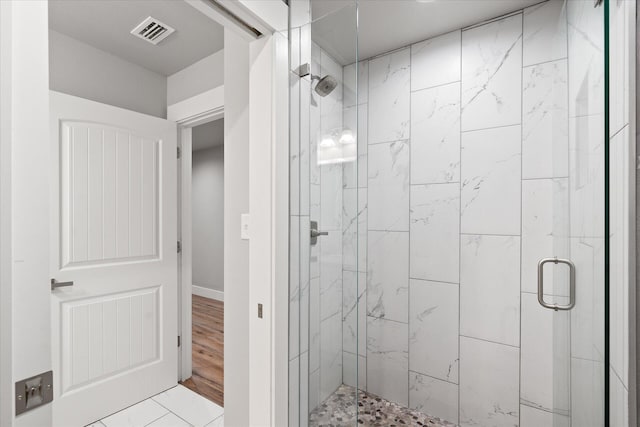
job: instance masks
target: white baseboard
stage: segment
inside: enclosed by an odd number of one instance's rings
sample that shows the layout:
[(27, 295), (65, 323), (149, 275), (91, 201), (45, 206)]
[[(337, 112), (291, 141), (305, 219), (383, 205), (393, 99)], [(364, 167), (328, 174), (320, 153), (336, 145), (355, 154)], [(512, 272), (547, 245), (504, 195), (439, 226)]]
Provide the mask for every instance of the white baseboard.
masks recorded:
[(192, 285), (192, 294), (212, 299), (220, 301), (224, 301), (224, 292), (196, 285)]

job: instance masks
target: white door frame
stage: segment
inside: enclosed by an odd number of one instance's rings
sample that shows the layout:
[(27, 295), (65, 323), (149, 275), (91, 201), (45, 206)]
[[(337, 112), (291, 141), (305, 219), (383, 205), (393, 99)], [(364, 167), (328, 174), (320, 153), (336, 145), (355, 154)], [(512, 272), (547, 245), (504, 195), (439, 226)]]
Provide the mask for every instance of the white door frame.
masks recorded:
[[(14, 416), (14, 382), (51, 370), (50, 299), (48, 253), (49, 226), (46, 218), (49, 212), (49, 147), (48, 18), (48, 4), (44, 1), (0, 1), (0, 88), (2, 95), (0, 102), (0, 168), (0, 229), (2, 233), (0, 244), (0, 311), (2, 318), (0, 333), (1, 352), (0, 357), (0, 396), (0, 426), (51, 425), (52, 405), (45, 405), (17, 417)], [(31, 313), (29, 322), (17, 321), (24, 312)]]
[(182, 250), (178, 257), (178, 289), (179, 295), (178, 308), (179, 328), (181, 339), (181, 346), (178, 353), (178, 378), (180, 382), (191, 377), (192, 373), (192, 206), (191, 194), (192, 180), (192, 131), (193, 127), (209, 122), (220, 119), (224, 117), (224, 85), (172, 105), (168, 107), (168, 119), (178, 123), (178, 146), (182, 154), (178, 160), (178, 238), (181, 243)]
[[(0, 394), (4, 396), (12, 396), (12, 352), (11, 339), (12, 335), (11, 274), (11, 130), (11, 94), (12, 90), (11, 71), (11, 3), (7, 2), (0, 2)], [(0, 427), (9, 426), (12, 420), (13, 406), (13, 399), (0, 399)]]
[[(230, 92), (224, 103), (225, 129), (225, 275), (225, 295), (225, 420), (229, 425), (258, 426), (287, 426), (288, 378), (288, 166), (288, 39), (280, 31), (286, 31), (289, 8), (280, 0), (265, 1), (245, 0), (224, 1), (226, 7), (232, 7), (235, 16), (242, 16), (256, 28), (266, 28), (261, 39), (256, 39), (231, 23), (205, 0), (185, 0), (195, 8), (225, 26), (225, 90)], [(240, 241), (240, 214), (251, 214), (250, 241)], [(257, 304), (263, 304), (263, 318), (258, 318)]]

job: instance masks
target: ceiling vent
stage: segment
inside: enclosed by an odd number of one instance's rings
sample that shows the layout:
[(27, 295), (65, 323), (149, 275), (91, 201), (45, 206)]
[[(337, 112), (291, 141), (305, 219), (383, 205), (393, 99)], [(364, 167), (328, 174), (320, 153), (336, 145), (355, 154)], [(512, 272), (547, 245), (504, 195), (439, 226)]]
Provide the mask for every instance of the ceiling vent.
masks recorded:
[(173, 33), (176, 30), (152, 17), (148, 17), (132, 30), (130, 33), (155, 45), (156, 45)]

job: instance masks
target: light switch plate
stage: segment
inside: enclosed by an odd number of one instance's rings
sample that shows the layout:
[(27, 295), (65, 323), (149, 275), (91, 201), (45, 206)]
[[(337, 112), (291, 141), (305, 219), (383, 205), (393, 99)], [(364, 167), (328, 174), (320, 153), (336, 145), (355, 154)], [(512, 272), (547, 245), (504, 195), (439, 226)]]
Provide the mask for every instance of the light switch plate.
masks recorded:
[(250, 216), (249, 214), (241, 214), (241, 239), (244, 240), (249, 240)]

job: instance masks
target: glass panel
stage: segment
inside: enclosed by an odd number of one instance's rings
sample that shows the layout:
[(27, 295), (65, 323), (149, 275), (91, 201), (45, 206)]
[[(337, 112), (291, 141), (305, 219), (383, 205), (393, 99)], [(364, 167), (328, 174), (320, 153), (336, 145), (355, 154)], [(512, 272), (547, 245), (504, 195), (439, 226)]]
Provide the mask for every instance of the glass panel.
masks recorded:
[[(585, 0), (552, 0), (515, 11), (502, 1), (493, 10), (480, 2), (372, 2), (293, 0), (291, 4), (291, 45), (292, 255), (290, 384), (290, 425), (346, 425), (381, 423), (443, 425), (602, 426), (604, 415), (604, 263), (605, 179), (604, 10)], [(544, 258), (565, 260), (575, 265), (575, 292), (571, 288), (569, 263), (551, 262), (544, 265), (542, 296), (538, 295), (538, 262)], [(317, 221), (317, 244), (309, 241), (311, 221)], [(463, 4), (474, 21), (463, 20), (456, 10)], [(561, 306), (559, 310), (546, 308), (538, 301)], [(574, 308), (562, 310), (575, 298)]]
[[(290, 330), (293, 336), (290, 345), (290, 426), (338, 424), (354, 426), (357, 422), (356, 384), (358, 384), (359, 354), (365, 354), (364, 344), (358, 345), (358, 319), (364, 320), (363, 276), (358, 273), (358, 217), (358, 190), (354, 180), (358, 173), (357, 160), (359, 143), (357, 116), (357, 91), (351, 87), (345, 72), (346, 64), (356, 69), (357, 22), (355, 1), (332, 2), (330, 10), (319, 17), (312, 16), (309, 1), (290, 1), (291, 23), (290, 35), (291, 55), (291, 168), (292, 220), (291, 231), (297, 253), (291, 259), (299, 268), (292, 276), (290, 291)], [(333, 27), (336, 23), (343, 29), (340, 39), (336, 39)]]
[[(604, 7), (593, 7), (592, 2), (566, 1), (566, 10), (568, 29), (569, 160), (569, 253), (577, 268), (576, 305), (570, 313), (570, 369), (571, 425), (600, 426), (604, 421), (604, 343), (605, 235), (604, 231), (605, 217), (604, 199), (605, 195), (605, 155), (604, 30)], [(557, 212), (566, 212), (563, 206)]]
[[(576, 425), (597, 426), (603, 424), (604, 322), (604, 104), (603, 8), (594, 8), (590, 2), (570, 1), (544, 4), (524, 14), (525, 42), (532, 26), (526, 26), (546, 16), (549, 36), (546, 51), (559, 59), (526, 66), (527, 42), (524, 47), (525, 65), (523, 75), (523, 202), (522, 253), (523, 289), (521, 309), (521, 420), (540, 416), (548, 425), (561, 426)], [(569, 311), (554, 311), (541, 307), (536, 296), (527, 293), (526, 283), (532, 283), (538, 260), (549, 257), (571, 260), (576, 266), (575, 307)], [(544, 299), (547, 303), (565, 305), (570, 303), (569, 271), (566, 265), (550, 263), (544, 267)], [(530, 43), (530, 50), (544, 52)]]

